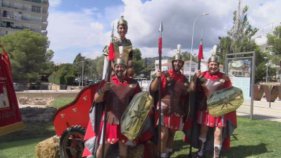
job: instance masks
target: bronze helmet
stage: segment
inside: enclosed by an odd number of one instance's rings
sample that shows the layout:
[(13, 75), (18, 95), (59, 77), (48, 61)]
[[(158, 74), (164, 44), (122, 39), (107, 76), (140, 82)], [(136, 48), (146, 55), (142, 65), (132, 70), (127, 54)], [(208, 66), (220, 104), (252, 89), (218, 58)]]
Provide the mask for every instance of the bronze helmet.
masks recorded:
[(179, 60), (183, 61), (182, 56), (180, 53), (177, 53), (173, 58), (173, 62), (175, 60)]
[(220, 63), (219, 60), (219, 56), (215, 55), (213, 55), (208, 59), (208, 63), (213, 62), (215, 62), (219, 64)]
[(121, 58), (117, 58), (114, 63), (114, 66), (118, 65), (122, 65), (126, 66), (125, 61)]
[(179, 43), (177, 46), (177, 50), (176, 54), (173, 58), (172, 63), (176, 60), (180, 60), (181, 61), (184, 63), (183, 58), (181, 54), (181, 46)]
[(128, 28), (128, 24), (126, 20), (125, 21), (124, 16), (121, 16), (117, 23), (117, 28), (119, 25), (123, 25), (127, 27), (125, 28)]
[(173, 57), (172, 64), (173, 67), (173, 63), (177, 60), (181, 61), (182, 63), (182, 67), (184, 64), (184, 63), (182, 55), (180, 53), (175, 53), (177, 54)]

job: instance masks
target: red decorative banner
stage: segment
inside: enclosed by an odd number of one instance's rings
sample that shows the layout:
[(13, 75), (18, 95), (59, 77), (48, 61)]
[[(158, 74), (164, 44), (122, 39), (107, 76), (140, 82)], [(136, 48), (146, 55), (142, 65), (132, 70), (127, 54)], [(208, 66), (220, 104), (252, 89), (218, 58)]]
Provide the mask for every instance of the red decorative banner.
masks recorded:
[(13, 85), (13, 81), (11, 71), (10, 61), (9, 60), (8, 53), (3, 49), (2, 53), (0, 55), (0, 135), (3, 135), (22, 128), (24, 126), (23, 125), (20, 112), (15, 92)]

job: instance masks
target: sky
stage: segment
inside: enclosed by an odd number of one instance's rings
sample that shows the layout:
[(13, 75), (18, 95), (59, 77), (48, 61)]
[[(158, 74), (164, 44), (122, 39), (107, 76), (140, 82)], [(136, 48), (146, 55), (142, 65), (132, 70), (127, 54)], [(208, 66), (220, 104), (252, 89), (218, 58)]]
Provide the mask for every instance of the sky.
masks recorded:
[[(127, 38), (131, 40), (134, 48), (139, 48), (142, 53), (142, 57), (154, 57), (158, 56), (157, 49), (157, 40), (159, 36), (158, 28), (162, 21), (164, 29), (162, 34), (163, 38), (163, 56), (171, 56), (175, 55), (177, 45), (180, 44), (183, 52), (193, 50), (192, 54), (197, 54), (200, 39), (203, 39), (205, 61), (210, 56), (213, 46), (219, 43), (218, 37), (226, 36), (233, 25), (233, 11), (237, 10), (238, 6), (238, 0), (142, 0), (49, 0), (48, 33), (50, 44), (49, 48), (55, 52), (54, 56), (52, 60), (57, 64), (66, 63), (72, 63), (78, 53), (81, 53), (85, 57), (94, 59), (98, 56), (102, 55), (102, 50), (105, 45), (109, 44), (112, 27), (115, 27), (115, 35), (117, 36), (116, 30), (117, 20), (123, 15), (128, 22), (128, 29)], [(260, 29), (256, 35), (257, 41), (264, 41), (261, 37), (272, 31), (274, 27), (280, 25), (281, 19), (281, 0), (241, 0), (242, 9), (246, 4), (249, 8), (248, 13), (248, 18), (251, 25)], [(193, 47), (192, 44), (192, 33), (193, 35)], [(202, 15), (207, 13), (209, 15)]]

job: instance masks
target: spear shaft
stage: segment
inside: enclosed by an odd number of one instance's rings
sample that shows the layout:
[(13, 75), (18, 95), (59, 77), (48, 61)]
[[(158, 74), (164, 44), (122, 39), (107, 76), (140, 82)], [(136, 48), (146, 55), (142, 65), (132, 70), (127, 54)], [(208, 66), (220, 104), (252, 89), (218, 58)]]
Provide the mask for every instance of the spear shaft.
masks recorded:
[[(161, 104), (161, 88), (162, 84), (161, 81), (161, 77), (158, 77), (158, 93), (159, 97), (158, 95), (159, 101), (159, 110), (160, 116), (159, 114), (158, 130), (158, 134), (159, 148), (158, 157), (160, 158), (161, 156), (161, 125), (163, 114)], [(159, 29), (160, 36), (158, 40), (158, 46), (159, 62), (159, 70), (161, 73), (162, 69), (162, 38), (163, 28), (163, 24), (161, 21)]]

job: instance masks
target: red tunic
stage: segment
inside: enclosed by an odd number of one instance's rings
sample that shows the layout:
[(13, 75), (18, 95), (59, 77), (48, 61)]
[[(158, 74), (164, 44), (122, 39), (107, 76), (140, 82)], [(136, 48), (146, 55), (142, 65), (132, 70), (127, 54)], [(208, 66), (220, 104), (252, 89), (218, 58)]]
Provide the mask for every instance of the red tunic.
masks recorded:
[[(209, 114), (206, 107), (198, 113), (197, 118), (199, 124), (203, 124), (206, 125), (210, 127), (224, 127), (225, 125), (226, 119), (229, 120), (229, 119), (236, 124), (236, 117), (232, 117), (235, 116), (236, 116), (236, 112), (231, 112), (225, 115), (219, 117), (215, 117)], [(210, 74), (209, 71), (206, 71), (202, 73), (202, 77), (206, 79), (207, 81), (205, 82), (212, 82), (212, 84), (222, 84), (219, 86), (214, 88), (216, 88), (215, 90), (226, 88), (228, 88), (232, 86), (231, 82), (228, 77), (225, 77), (224, 73), (218, 72), (214, 74)], [(208, 88), (208, 86), (206, 90), (208, 94), (209, 93), (213, 91), (215, 89), (211, 89), (215, 86), (211, 85), (212, 88)], [(225, 82), (222, 82), (223, 81)]]
[[(231, 121), (231, 125), (235, 128), (237, 125), (236, 111), (231, 112), (224, 115), (223, 116), (215, 117), (209, 114), (207, 109), (205, 106), (197, 115), (197, 121), (199, 124), (203, 124), (209, 127), (226, 127), (226, 123)], [(210, 74), (209, 71), (206, 71), (202, 73), (204, 78), (208, 81), (213, 84), (215, 84), (218, 82), (219, 82), (223, 85), (213, 88), (215, 87), (208, 88), (207, 86), (206, 92), (207, 92), (206, 96), (214, 90), (222, 89), (224, 88), (228, 88), (232, 86), (232, 84), (229, 78), (225, 76), (225, 74), (218, 72), (214, 74)], [(226, 136), (223, 142), (223, 148), (225, 149), (229, 149), (230, 147), (230, 139), (229, 135), (227, 136)], [(231, 128), (233, 127), (229, 127), (227, 128)]]
[[(125, 109), (129, 104), (130, 100), (132, 99), (135, 94), (141, 91), (140, 87), (136, 80), (131, 79), (126, 77), (122, 83), (120, 80), (116, 77), (118, 76), (112, 76), (111, 81), (114, 85), (112, 86), (115, 87), (119, 90), (117, 91), (111, 90), (112, 93), (107, 94), (106, 93), (104, 97), (105, 105), (109, 107), (108, 114), (108, 118), (110, 117), (114, 119), (108, 119), (108, 120), (106, 127), (106, 132), (105, 136), (106, 142), (111, 143), (109, 144), (114, 144), (119, 141), (123, 142), (121, 143), (125, 143), (127, 142), (127, 138), (122, 134), (121, 133), (119, 121)], [(122, 96), (122, 100), (121, 98), (117, 99), (120, 94), (120, 93), (124, 93)], [(103, 126), (103, 122), (101, 122), (101, 130)], [(121, 101), (117, 104), (116, 101)], [(115, 106), (121, 106), (119, 107), (113, 107)]]
[[(162, 122), (163, 125), (168, 128), (175, 131), (179, 130), (183, 130), (184, 122), (183, 118), (187, 115), (188, 92), (187, 94), (188, 87), (187, 83), (187, 79), (182, 73), (178, 73), (171, 69), (166, 73), (161, 76), (161, 81), (162, 85), (161, 86), (162, 90), (161, 107), (163, 109), (167, 108), (168, 105), (168, 109), (165, 113), (165, 109), (164, 112), (164, 116)], [(159, 112), (156, 117), (157, 117), (157, 121), (156, 124), (158, 124)], [(174, 85), (170, 88), (168, 88), (169, 84), (173, 83), (172, 84)], [(170, 102), (172, 98), (173, 102)], [(158, 104), (158, 108), (159, 110), (159, 106)]]

